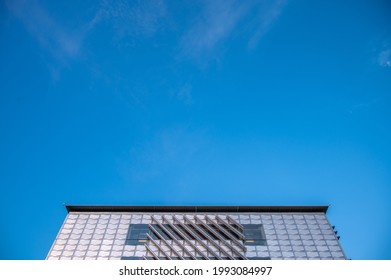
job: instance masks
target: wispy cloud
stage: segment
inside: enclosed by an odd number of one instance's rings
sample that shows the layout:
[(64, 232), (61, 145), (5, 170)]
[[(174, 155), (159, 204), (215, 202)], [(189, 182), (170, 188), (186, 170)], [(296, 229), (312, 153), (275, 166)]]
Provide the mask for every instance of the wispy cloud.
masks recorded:
[(51, 55), (55, 57), (59, 61), (65, 63), (68, 59), (77, 57), (80, 52), (81, 43), (83, 38), (83, 34), (82, 30), (71, 32), (67, 30), (54, 19), (49, 13), (38, 1), (16, 0), (7, 0), (6, 5), (11, 13), (23, 23), (26, 28), (45, 50), (49, 51)]
[(210, 50), (216, 46), (219, 42), (228, 37), (235, 27), (240, 19), (245, 15), (247, 7), (233, 0), (228, 0), (226, 1), (208, 1), (204, 2), (204, 6), (198, 20), (195, 23), (184, 35), (181, 42), (185, 52), (191, 55), (198, 55), (203, 52)]
[(271, 27), (274, 22), (278, 19), (286, 4), (288, 0), (273, 0), (269, 1), (259, 1), (255, 7), (256, 11), (255, 18), (256, 25), (255, 31), (250, 39), (248, 44), (250, 48), (254, 48)]
[(379, 53), (378, 58), (378, 62), (380, 66), (387, 67), (391, 67), (391, 49), (387, 49)]
[(34, 38), (38, 41), (40, 45), (58, 60), (64, 62), (71, 58), (77, 58), (81, 53), (81, 49), (83, 41), (87, 34), (101, 23), (106, 21), (114, 30), (113, 35), (119, 37), (136, 38), (139, 36), (153, 36), (159, 29), (164, 27), (161, 21), (167, 14), (166, 6), (164, 0), (148, 1), (129, 1), (121, 0), (113, 1), (103, 0), (97, 3), (96, 12), (92, 19), (81, 24), (75, 28), (67, 28), (66, 24), (61, 24), (46, 8), (39, 0), (32, 1), (24, 0), (6, 0), (6, 5), (12, 15), (19, 19)]
[(249, 28), (251, 30), (248, 41), (249, 48), (255, 47), (267, 31), (271, 28), (272, 24), (280, 15), (286, 2), (285, 0), (249, 1), (224, 0), (218, 1), (204, 1), (202, 11), (195, 22), (183, 36), (181, 42), (182, 49), (186, 55), (193, 56), (199, 56), (214, 50), (221, 43), (233, 35), (241, 27), (238, 33), (245, 31), (247, 34)]

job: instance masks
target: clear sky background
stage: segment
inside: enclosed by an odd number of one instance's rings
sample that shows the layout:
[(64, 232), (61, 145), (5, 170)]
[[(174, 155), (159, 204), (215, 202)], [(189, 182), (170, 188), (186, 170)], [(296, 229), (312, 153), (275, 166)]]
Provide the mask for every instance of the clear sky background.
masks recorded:
[(354, 259), (391, 259), (391, 2), (386, 0), (316, 1), (287, 0), (241, 1), (162, 1), (39, 1), (3, 0), (0, 6), (0, 259), (44, 259), (66, 215), (64, 204), (167, 205), (330, 205), (328, 217), (341, 236), (341, 243), (348, 257)]

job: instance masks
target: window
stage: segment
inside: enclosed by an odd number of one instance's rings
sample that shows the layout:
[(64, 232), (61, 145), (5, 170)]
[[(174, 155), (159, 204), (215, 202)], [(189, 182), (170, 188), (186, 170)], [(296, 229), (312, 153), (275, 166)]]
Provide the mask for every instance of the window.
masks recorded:
[(243, 233), (245, 237), (244, 244), (252, 246), (267, 245), (266, 242), (266, 238), (263, 227), (261, 224), (244, 224), (243, 227)]
[(147, 233), (149, 233), (149, 225), (147, 224), (130, 224), (125, 244), (128, 245), (141, 245), (146, 243), (147, 241)]

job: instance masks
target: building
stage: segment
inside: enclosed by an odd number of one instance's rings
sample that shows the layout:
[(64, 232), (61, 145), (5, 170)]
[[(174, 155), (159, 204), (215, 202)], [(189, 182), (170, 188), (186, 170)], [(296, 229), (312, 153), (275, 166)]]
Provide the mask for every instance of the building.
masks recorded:
[(52, 260), (110, 259), (119, 260), (150, 259), (226, 259), (230, 260), (245, 259), (347, 259), (335, 233), (326, 216), (328, 206), (78, 206), (66, 205), (68, 214), (46, 258)]

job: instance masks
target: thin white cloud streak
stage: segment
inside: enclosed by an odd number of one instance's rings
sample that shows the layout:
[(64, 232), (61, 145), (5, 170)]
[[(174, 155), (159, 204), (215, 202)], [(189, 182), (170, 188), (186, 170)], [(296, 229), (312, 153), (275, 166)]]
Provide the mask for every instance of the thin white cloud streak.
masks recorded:
[(202, 13), (196, 22), (185, 34), (182, 39), (182, 45), (185, 53), (192, 55), (198, 55), (215, 47), (219, 42), (228, 37), (235, 27), (240, 19), (246, 14), (247, 7), (234, 1), (226, 0), (228, 1), (205, 1)]
[[(137, 1), (131, 2), (123, 0), (112, 1), (102, 0), (97, 7), (97, 11), (92, 19), (76, 30), (68, 30), (55, 19), (38, 1), (16, 0), (6, 0), (6, 5), (14, 16), (23, 22), (27, 29), (37, 40), (41, 46), (47, 50), (57, 59), (63, 62), (80, 55), (83, 41), (86, 35), (99, 24), (107, 22), (113, 29), (115, 37), (128, 39), (128, 45), (141, 38), (152, 36), (168, 27), (169, 15), (167, 6), (163, 0), (151, 1)], [(207, 1), (201, 1), (201, 12), (195, 15), (196, 19), (189, 27), (184, 29), (179, 37), (179, 44), (183, 55), (193, 57), (200, 57), (215, 50), (227, 39), (244, 31), (249, 36), (248, 43), (249, 48), (254, 48), (279, 17), (287, 0), (244, 1), (234, 0), (225, 0)]]
[(7, 0), (6, 5), (10, 12), (23, 23), (26, 28), (30, 33), (39, 43), (43, 48), (50, 52), (51, 55), (64, 64), (68, 59), (77, 57), (80, 52), (80, 48), (83, 37), (83, 32), (79, 31), (73, 33), (66, 31), (64, 27), (59, 24), (37, 1), (17, 0)]
[(87, 34), (94, 29), (102, 22), (108, 22), (112, 27), (114, 31), (114, 36), (121, 37), (126, 37), (131, 40), (140, 36), (153, 36), (159, 29), (164, 27), (161, 21), (166, 16), (167, 12), (165, 4), (163, 0), (151, 1), (140, 1), (132, 2), (123, 0), (111, 1), (104, 0), (99, 3), (97, 10), (92, 20), (80, 25), (77, 29), (72, 30), (66, 29), (66, 26), (59, 23), (39, 1), (15, 0), (6, 0), (6, 5), (11, 14), (21, 21), (33, 37), (38, 41), (40, 45), (59, 61), (65, 64), (69, 59), (78, 57), (81, 53), (81, 49), (83, 41)]
[(248, 44), (249, 48), (254, 48), (271, 27), (274, 22), (278, 19), (286, 4), (288, 0), (273, 0), (269, 1), (260, 1), (257, 6), (256, 21), (256, 30), (250, 40)]
[(250, 48), (254, 48), (257, 44), (271, 27), (274, 22), (278, 19), (286, 3), (286, 0), (250, 1), (222, 0), (220, 1), (207, 1), (203, 2), (203, 7), (202, 12), (196, 21), (183, 36), (181, 40), (181, 46), (185, 55), (196, 57), (214, 50), (222, 42), (232, 36), (239, 27), (242, 22), (251, 23), (249, 29), (252, 29), (248, 44)]

